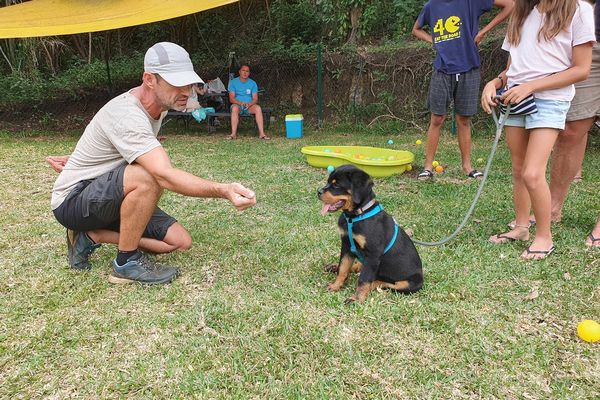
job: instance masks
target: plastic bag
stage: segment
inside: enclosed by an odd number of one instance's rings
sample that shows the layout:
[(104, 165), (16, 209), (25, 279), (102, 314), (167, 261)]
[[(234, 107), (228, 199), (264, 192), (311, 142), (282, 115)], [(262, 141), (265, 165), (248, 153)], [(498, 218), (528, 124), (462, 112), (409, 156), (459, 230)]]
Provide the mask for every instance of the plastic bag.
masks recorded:
[(206, 119), (207, 113), (214, 113), (215, 109), (212, 107), (207, 107), (205, 108), (198, 108), (194, 110), (191, 114), (196, 121), (201, 122)]
[(226, 89), (222, 81), (218, 77), (214, 79), (207, 82), (207, 92), (210, 93), (221, 93), (226, 91)]

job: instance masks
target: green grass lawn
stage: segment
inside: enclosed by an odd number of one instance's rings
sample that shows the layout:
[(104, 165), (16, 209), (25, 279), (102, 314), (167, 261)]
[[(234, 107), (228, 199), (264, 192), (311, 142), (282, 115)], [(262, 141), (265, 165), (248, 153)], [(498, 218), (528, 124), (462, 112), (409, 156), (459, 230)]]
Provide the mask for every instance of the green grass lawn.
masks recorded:
[[(345, 306), (342, 301), (355, 289), (355, 275), (340, 293), (328, 293), (325, 287), (334, 278), (321, 270), (323, 265), (337, 260), (340, 245), (335, 215), (321, 216), (316, 190), (325, 183), (326, 172), (307, 166), (300, 151), (301, 146), (330, 144), (386, 146), (391, 137), (395, 147), (416, 153), (415, 171), (375, 181), (377, 197), (402, 226), (413, 230), (415, 239), (433, 241), (449, 235), (460, 222), (477, 190), (477, 183), (466, 180), (460, 170), (457, 142), (450, 134), (443, 138), (437, 158), (447, 170), (432, 182), (419, 182), (414, 178), (423, 160), (423, 147), (414, 144), (423, 134), (400, 130), (389, 125), (370, 132), (360, 127), (317, 132), (307, 129), (302, 140), (286, 140), (281, 130), (271, 129), (272, 141), (257, 141), (255, 132), (243, 131), (241, 140), (223, 141), (225, 131), (209, 135), (197, 128), (193, 134), (169, 134), (164, 145), (176, 166), (211, 180), (242, 182), (257, 192), (258, 206), (238, 214), (226, 201), (188, 198), (167, 192), (160, 205), (190, 230), (195, 243), (190, 251), (158, 257), (162, 262), (182, 267), (182, 276), (170, 285), (155, 287), (136, 285), (115, 286), (106, 282), (116, 247), (105, 245), (92, 256), (93, 270), (79, 274), (67, 268), (65, 230), (55, 221), (49, 207), (50, 191), (56, 175), (44, 162), (45, 155), (69, 154), (78, 136), (0, 136), (0, 221), (4, 229), (0, 239), (0, 398), (181, 398), (342, 399), (423, 398), (594, 399), (600, 392), (600, 343), (589, 344), (577, 339), (576, 324), (583, 319), (600, 320), (600, 251), (587, 249), (584, 243), (599, 211), (600, 151), (597, 136), (586, 157), (583, 182), (575, 185), (565, 207), (563, 222), (554, 226), (556, 252), (546, 260), (526, 263), (518, 257), (527, 244), (519, 243), (494, 246), (486, 241), (490, 235), (503, 231), (512, 218), (510, 158), (502, 141), (487, 185), (472, 218), (458, 238), (443, 247), (418, 247), (424, 265), (425, 283), (422, 291), (409, 297), (388, 292), (373, 292), (364, 304)], [(486, 158), (494, 135), (491, 128), (485, 133), (480, 128), (474, 138), (473, 159)], [(534, 289), (540, 296), (527, 299)]]

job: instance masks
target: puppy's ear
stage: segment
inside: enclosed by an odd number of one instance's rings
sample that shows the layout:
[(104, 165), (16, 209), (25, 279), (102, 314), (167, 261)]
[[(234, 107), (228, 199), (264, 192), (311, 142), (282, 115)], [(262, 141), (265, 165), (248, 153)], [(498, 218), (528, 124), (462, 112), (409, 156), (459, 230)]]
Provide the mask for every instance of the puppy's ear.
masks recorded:
[(361, 170), (357, 170), (352, 174), (351, 185), (351, 192), (352, 198), (354, 203), (359, 205), (367, 201), (371, 198), (374, 198), (375, 196), (372, 189), (374, 184), (371, 178), (368, 174)]

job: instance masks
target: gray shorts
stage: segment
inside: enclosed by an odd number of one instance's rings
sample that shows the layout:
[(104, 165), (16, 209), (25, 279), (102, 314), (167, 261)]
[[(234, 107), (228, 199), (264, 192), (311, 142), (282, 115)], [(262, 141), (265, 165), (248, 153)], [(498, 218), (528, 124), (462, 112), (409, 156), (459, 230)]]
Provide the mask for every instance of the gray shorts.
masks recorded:
[[(58, 222), (69, 229), (81, 232), (99, 229), (105, 229), (118, 232), (120, 223), (120, 209), (124, 196), (123, 176), (127, 165), (123, 165), (92, 180), (81, 181), (69, 194), (60, 206), (53, 211)], [(172, 217), (157, 207), (152, 216), (142, 236), (162, 241), (166, 235), (168, 228), (175, 223), (176, 219)]]
[(567, 115), (567, 121), (575, 121), (595, 117), (600, 117), (600, 44), (596, 43), (593, 48), (591, 69), (589, 77), (585, 81), (579, 82), (575, 84), (576, 94), (571, 102), (571, 106)]
[(479, 100), (480, 76), (480, 72), (478, 68), (473, 69), (467, 72), (458, 74), (446, 74), (438, 71), (434, 68), (432, 73), (427, 104), (430, 111), (434, 114), (439, 115), (443, 115), (447, 114), (450, 103), (454, 102), (456, 113), (462, 116), (474, 116), (477, 112)]

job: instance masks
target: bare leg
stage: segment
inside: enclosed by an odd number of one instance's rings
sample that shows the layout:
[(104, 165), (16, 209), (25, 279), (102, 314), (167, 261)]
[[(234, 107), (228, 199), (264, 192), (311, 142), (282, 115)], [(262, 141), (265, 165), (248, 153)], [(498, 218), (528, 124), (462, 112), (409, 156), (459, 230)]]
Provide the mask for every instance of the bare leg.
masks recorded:
[(431, 118), (430, 123), (428, 130), (426, 148), (426, 157), (425, 162), (424, 169), (432, 171), (432, 165), (439, 143), (441, 129), (443, 125), (446, 115), (431, 114)]
[[(167, 229), (167, 233), (162, 241), (155, 239), (143, 237), (140, 240), (138, 248), (149, 252), (158, 254), (167, 253), (177, 250), (186, 250), (190, 248), (192, 244), (192, 239), (188, 232), (177, 222)], [(119, 244), (119, 232), (107, 230), (94, 230), (86, 233), (97, 243), (102, 243)]]
[(259, 133), (259, 138), (266, 138), (269, 137), (265, 134), (264, 129), (264, 124), (262, 110), (260, 106), (261, 105), (256, 104), (249, 109), (249, 113), (254, 114), (256, 123)]
[(529, 195), (526, 187), (523, 181), (522, 172), (529, 137), (524, 128), (514, 127), (506, 127), (506, 141), (511, 153), (513, 186), (513, 202), (516, 216), (516, 226), (508, 232), (490, 237), (490, 242), (498, 244), (505, 243), (512, 240), (528, 240), (529, 236), (528, 225), (529, 227), (528, 217), (531, 205)]
[(461, 152), (462, 166), (463, 171), (467, 174), (473, 170), (471, 162), (471, 118), (457, 114), (456, 119), (458, 131), (458, 140), (460, 152)]
[[(532, 251), (545, 251), (551, 248), (553, 244), (551, 229), (551, 201), (550, 190), (546, 178), (546, 170), (549, 157), (559, 132), (559, 129), (543, 128), (531, 130), (523, 167), (522, 174), (523, 181), (528, 191), (536, 220), (536, 235), (532, 243), (529, 248)], [(531, 258), (540, 258), (537, 256), (530, 256), (523, 252), (522, 257)]]
[(581, 167), (585, 152), (587, 140), (587, 135), (594, 122), (594, 118), (567, 122), (564, 132), (559, 133), (552, 156), (551, 175), (550, 189), (552, 202), (551, 213), (552, 221), (561, 221), (562, 209), (571, 183)]
[(240, 106), (236, 105), (231, 106), (231, 133), (230, 138), (235, 139), (237, 135), (237, 131), (239, 123)]

